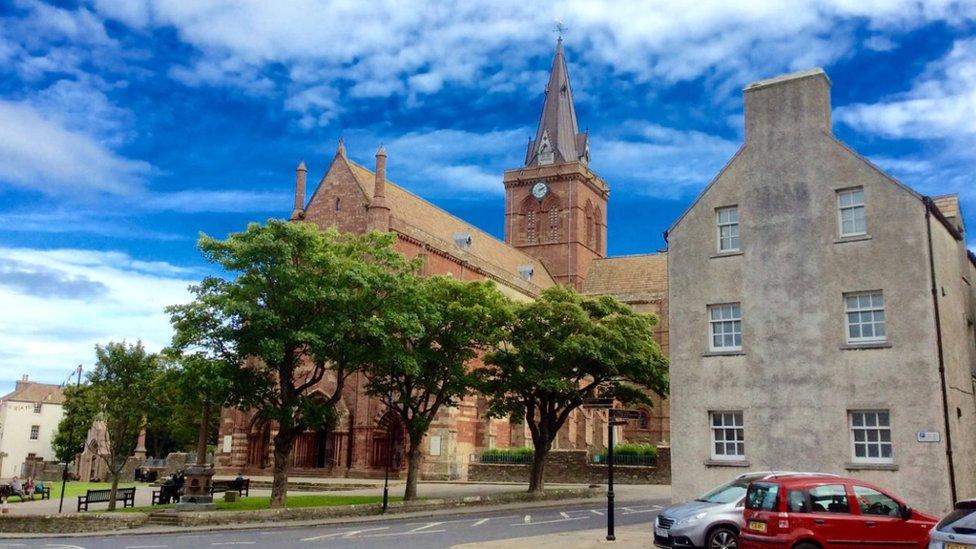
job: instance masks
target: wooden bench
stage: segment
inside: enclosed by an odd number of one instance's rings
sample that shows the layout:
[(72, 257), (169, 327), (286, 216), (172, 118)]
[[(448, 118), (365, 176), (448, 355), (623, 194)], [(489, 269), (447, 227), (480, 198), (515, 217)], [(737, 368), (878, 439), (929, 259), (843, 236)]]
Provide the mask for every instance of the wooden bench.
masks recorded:
[(40, 496), (41, 500), (47, 499), (49, 500), (51, 496), (51, 486), (45, 483), (41, 489), (35, 489), (34, 496)]
[(212, 480), (210, 493), (212, 497), (216, 493), (220, 493), (230, 491), (237, 491), (243, 496), (248, 496), (250, 479), (232, 480)]
[[(100, 490), (87, 490), (86, 495), (78, 497), (77, 511), (80, 512), (83, 507), (86, 512), (90, 503), (107, 503), (110, 499), (111, 489), (102, 489)], [(128, 507), (134, 507), (134, 499), (136, 488), (132, 487), (129, 488), (119, 488), (117, 491), (117, 501), (123, 502), (123, 508)]]

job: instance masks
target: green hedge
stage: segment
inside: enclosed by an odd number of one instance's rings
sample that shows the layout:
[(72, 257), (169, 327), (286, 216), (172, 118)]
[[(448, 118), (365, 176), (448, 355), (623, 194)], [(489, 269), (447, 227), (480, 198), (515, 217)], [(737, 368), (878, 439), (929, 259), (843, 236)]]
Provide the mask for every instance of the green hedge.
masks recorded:
[(484, 456), (529, 456), (533, 455), (534, 451), (533, 447), (516, 447), (514, 448), (493, 448), (484, 450), (482, 454)]
[(648, 456), (657, 457), (657, 447), (651, 444), (622, 443), (614, 446), (614, 454), (621, 456), (627, 455), (640, 456)]

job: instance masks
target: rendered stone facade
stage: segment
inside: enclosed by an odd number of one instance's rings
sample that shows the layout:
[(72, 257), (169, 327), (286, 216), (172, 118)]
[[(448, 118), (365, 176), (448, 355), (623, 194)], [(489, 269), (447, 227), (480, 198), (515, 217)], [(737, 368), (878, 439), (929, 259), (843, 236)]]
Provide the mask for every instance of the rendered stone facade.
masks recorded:
[[(387, 178), (387, 153), (380, 147), (372, 171), (349, 159), (342, 141), (310, 199), (305, 198), (307, 168), (303, 162), (296, 170), (295, 203), (290, 219), (312, 222), (322, 228), (334, 227), (346, 232), (391, 231), (397, 236), (396, 249), (408, 257), (423, 258), (423, 275), (450, 275), (462, 280), (491, 280), (507, 297), (522, 301), (534, 299), (541, 291), (556, 284), (570, 284), (589, 294), (615, 294), (642, 310), (666, 313), (666, 264), (654, 255), (623, 259), (606, 258), (606, 210), (609, 188), (589, 167), (588, 135), (579, 134), (561, 40), (557, 46), (535, 147), (530, 144), (524, 167), (505, 172), (506, 214), (505, 241), (501, 241), (398, 186)], [(292, 457), (293, 475), (381, 476), (388, 462), (396, 475), (406, 468), (404, 428), (379, 400), (365, 395), (365, 379), (355, 374), (346, 383), (339, 406), (340, 420), (334, 432), (307, 432), (297, 440)], [(470, 461), (485, 449), (532, 445), (525, 425), (487, 419), (485, 398), (475, 395), (439, 413), (422, 444), (422, 477), (429, 479), (466, 479)], [(255, 420), (254, 413), (227, 408), (222, 412), (216, 458), (219, 473), (265, 473), (270, 469), (274, 424)], [(553, 444), (554, 449), (602, 450), (606, 443), (605, 411), (579, 410), (571, 417)], [(646, 409), (646, 419), (618, 435), (618, 439), (660, 442), (668, 439), (667, 401)], [(331, 394), (336, 381), (328, 376), (315, 388)], [(666, 345), (667, 329), (663, 323), (656, 334)], [(584, 286), (589, 271), (596, 273), (594, 285)], [(657, 273), (648, 281), (639, 275), (648, 270)]]
[(63, 413), (64, 396), (60, 386), (33, 382), (25, 375), (16, 384), (14, 391), (0, 398), (0, 478), (8, 479), (15, 475), (23, 477), (28, 468), (24, 466), (31, 462), (55, 459), (52, 442)]
[(967, 250), (956, 197), (942, 197), (932, 202), (882, 171), (832, 136), (830, 116), (830, 81), (820, 69), (755, 83), (745, 88), (745, 144), (668, 232), (669, 327), (673, 335), (670, 344), (673, 499), (688, 500), (743, 471), (777, 469), (821, 471), (858, 477), (886, 487), (924, 511), (939, 513), (949, 508), (952, 498), (976, 497), (976, 430), (974, 302), (975, 258)]

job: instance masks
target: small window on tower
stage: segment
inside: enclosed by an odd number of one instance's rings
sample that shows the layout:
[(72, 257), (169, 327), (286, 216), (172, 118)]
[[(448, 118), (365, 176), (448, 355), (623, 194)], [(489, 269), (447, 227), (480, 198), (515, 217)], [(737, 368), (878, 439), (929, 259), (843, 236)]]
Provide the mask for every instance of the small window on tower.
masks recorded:
[(538, 161), (539, 165), (546, 165), (554, 163), (554, 152), (547, 129), (543, 134), (541, 138), (537, 149)]
[(538, 219), (535, 210), (531, 210), (525, 215), (526, 228), (525, 235), (527, 243), (536, 243), (538, 240)]
[(549, 225), (548, 240), (550, 242), (556, 242), (559, 237), (559, 229), (560, 211), (553, 209), (548, 212)]
[(341, 198), (337, 197), (335, 200), (335, 211), (338, 212), (341, 210)]

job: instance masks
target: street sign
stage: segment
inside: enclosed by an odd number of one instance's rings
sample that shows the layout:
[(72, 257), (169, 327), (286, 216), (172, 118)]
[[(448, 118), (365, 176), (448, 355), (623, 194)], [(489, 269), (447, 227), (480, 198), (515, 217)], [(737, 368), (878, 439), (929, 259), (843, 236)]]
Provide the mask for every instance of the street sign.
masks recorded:
[(583, 404), (584, 408), (613, 408), (614, 398), (587, 398), (589, 399), (584, 399)]
[(611, 409), (610, 412), (611, 416), (617, 419), (639, 419), (641, 412), (637, 410), (615, 409)]

